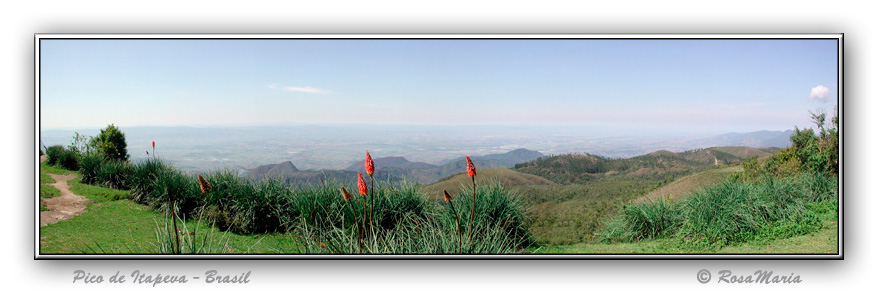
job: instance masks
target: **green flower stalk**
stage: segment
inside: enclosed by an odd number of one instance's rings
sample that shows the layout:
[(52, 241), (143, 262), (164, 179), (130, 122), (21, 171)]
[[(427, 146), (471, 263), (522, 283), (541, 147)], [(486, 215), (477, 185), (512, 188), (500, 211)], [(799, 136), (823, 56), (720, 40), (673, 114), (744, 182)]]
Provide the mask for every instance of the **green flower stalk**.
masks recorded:
[(458, 254), (462, 253), (462, 249), (461, 245), (462, 235), (460, 223), (460, 219), (459, 218), (452, 202), (453, 199), (449, 193), (444, 188), (443, 192), (444, 196), (444, 201), (448, 204), (449, 204), (455, 218), (458, 232), (458, 248), (459, 246)]

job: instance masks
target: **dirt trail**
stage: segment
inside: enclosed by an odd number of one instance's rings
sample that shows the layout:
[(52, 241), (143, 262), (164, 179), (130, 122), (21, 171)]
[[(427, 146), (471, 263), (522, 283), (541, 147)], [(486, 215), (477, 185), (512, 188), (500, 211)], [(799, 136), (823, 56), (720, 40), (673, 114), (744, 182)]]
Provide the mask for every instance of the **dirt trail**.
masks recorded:
[(711, 152), (707, 150), (708, 151), (706, 151), (708, 155), (712, 156), (714, 159), (715, 166), (719, 166), (720, 164), (719, 160), (712, 154), (711, 153)]
[[(46, 203), (46, 207), (49, 211), (40, 211), (40, 227), (60, 221), (65, 220), (85, 212), (86, 207), (91, 201), (84, 197), (73, 193), (69, 190), (69, 184), (66, 182), (77, 177), (75, 174), (60, 175), (52, 174), (47, 174), (57, 182), (52, 185), (60, 191), (61, 195), (53, 198), (43, 199)], [(41, 161), (45, 161), (44, 157), (41, 157)]]

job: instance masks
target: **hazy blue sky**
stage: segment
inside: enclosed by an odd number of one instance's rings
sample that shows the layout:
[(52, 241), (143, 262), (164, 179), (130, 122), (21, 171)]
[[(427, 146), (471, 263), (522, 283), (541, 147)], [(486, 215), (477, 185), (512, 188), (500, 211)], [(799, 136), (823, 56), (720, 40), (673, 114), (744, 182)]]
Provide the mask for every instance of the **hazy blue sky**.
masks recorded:
[(808, 111), (823, 108), (832, 112), (838, 95), (837, 40), (42, 40), (40, 46), (40, 121), (42, 129), (100, 127), (113, 123), (120, 126), (166, 125), (268, 125), (296, 123), (486, 124), (536, 124), (597, 125), (651, 129), (674, 129), (726, 132), (731, 131), (781, 130), (810, 125)]

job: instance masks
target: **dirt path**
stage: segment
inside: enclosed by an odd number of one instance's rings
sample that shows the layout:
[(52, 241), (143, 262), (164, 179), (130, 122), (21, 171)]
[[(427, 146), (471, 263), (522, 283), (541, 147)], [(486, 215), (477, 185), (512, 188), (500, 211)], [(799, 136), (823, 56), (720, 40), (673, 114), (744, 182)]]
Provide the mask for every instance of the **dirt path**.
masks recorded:
[[(46, 203), (46, 207), (49, 211), (40, 211), (40, 227), (63, 220), (65, 220), (85, 212), (86, 207), (91, 201), (84, 197), (73, 193), (69, 189), (69, 184), (66, 182), (77, 177), (75, 174), (59, 175), (53, 174), (47, 174), (56, 181), (53, 186), (61, 192), (60, 196), (47, 199), (43, 199)], [(43, 156), (40, 161), (44, 161)]]
[(707, 150), (708, 151), (706, 151), (708, 155), (712, 156), (714, 159), (715, 166), (719, 166), (720, 164), (719, 160), (712, 154), (711, 153), (711, 152)]

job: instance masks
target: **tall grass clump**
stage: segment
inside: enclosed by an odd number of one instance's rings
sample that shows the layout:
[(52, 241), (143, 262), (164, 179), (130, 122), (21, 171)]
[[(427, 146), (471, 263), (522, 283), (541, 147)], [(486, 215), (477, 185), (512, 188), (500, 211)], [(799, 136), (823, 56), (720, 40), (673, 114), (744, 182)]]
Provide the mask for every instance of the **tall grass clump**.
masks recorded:
[(156, 180), (161, 172), (168, 171), (172, 169), (170, 165), (159, 159), (155, 158), (149, 158), (146, 160), (137, 162), (133, 164), (133, 167), (129, 181), (131, 191), (130, 195), (133, 201), (140, 203), (149, 204), (150, 196), (154, 192), (154, 188), (156, 184)]
[(357, 237), (353, 235), (355, 229), (336, 228), (321, 232), (316, 231), (312, 228), (305, 227), (299, 228), (295, 232), (301, 239), (296, 251), (300, 253), (319, 254), (323, 253), (332, 254), (353, 254), (361, 252), (367, 254), (494, 254), (515, 253), (521, 250), (522, 239), (511, 236), (502, 227), (488, 227), (484, 224), (476, 223), (475, 234), (480, 239), (470, 244), (465, 250), (459, 251), (458, 234), (454, 231), (454, 227), (435, 218), (426, 219), (413, 216), (407, 218), (394, 229), (374, 229), (371, 234), (365, 237), (363, 250), (359, 251)]
[[(527, 211), (519, 195), (505, 188), (499, 183), (494, 183), (476, 187), (476, 191), (470, 192), (464, 188), (449, 202), (452, 206), (439, 208), (439, 218), (448, 229), (451, 235), (458, 233), (456, 219), (467, 221), (475, 221), (473, 226), (468, 225), (468, 234), (473, 233), (473, 237), (462, 243), (464, 253), (473, 253), (486, 248), (486, 246), (479, 246), (487, 236), (500, 235), (511, 239), (505, 243), (511, 243), (513, 248), (522, 248), (532, 244), (528, 229)], [(472, 211), (453, 212), (453, 208), (467, 208), (473, 206)]]
[(731, 180), (687, 194), (684, 200), (678, 201), (659, 200), (649, 203), (631, 203), (621, 209), (621, 213), (606, 221), (598, 236), (600, 241), (605, 243), (630, 242), (672, 237), (682, 239), (686, 244), (699, 247), (724, 246), (757, 239), (777, 239), (806, 234), (818, 230), (821, 226), (819, 215), (830, 210), (836, 210), (837, 198), (837, 178), (826, 174), (806, 172), (791, 177), (777, 177), (770, 175), (753, 181)]
[(820, 187), (811, 188), (803, 185), (812, 180), (808, 172), (794, 177), (782, 178), (769, 178), (755, 183), (727, 182), (703, 191), (699, 191), (688, 197), (683, 206), (684, 221), (681, 233), (687, 238), (711, 244), (726, 245), (746, 241), (757, 236), (768, 237), (767, 233), (773, 233), (769, 237), (781, 238), (804, 234), (817, 230), (821, 226), (819, 218), (811, 209), (811, 204), (815, 203), (815, 196), (823, 194), (811, 190), (824, 188)]
[(808, 194), (807, 199), (812, 202), (832, 201), (836, 202), (838, 197), (838, 178), (832, 175), (814, 172), (800, 174), (796, 179), (798, 185)]
[(198, 182), (194, 176), (190, 176), (175, 168), (168, 166), (157, 172), (156, 178), (152, 187), (152, 191), (146, 199), (146, 203), (158, 209), (162, 212), (171, 212), (171, 215), (177, 215), (185, 218), (192, 217), (196, 209), (203, 205), (203, 200), (198, 196), (200, 195)]
[[(168, 219), (165, 219), (164, 224), (160, 225), (157, 220), (155, 229), (156, 239), (153, 250), (159, 254), (220, 254), (227, 253), (229, 248), (229, 237), (228, 233), (220, 235), (216, 234), (212, 227), (210, 231), (204, 232), (200, 232), (202, 220), (198, 220), (196, 226), (191, 231), (186, 225), (183, 220), (178, 217), (168, 218), (173, 219), (179, 222), (169, 224)], [(182, 225), (180, 229), (173, 225), (178, 225)]]
[(103, 161), (96, 172), (95, 182), (106, 187), (113, 189), (127, 190), (130, 189), (130, 183), (134, 168), (132, 162), (108, 159)]
[(674, 201), (663, 199), (660, 199), (649, 202), (635, 202), (623, 207), (620, 214), (606, 222), (605, 227), (597, 234), (600, 241), (605, 242), (632, 242), (662, 238), (674, 236), (677, 231), (682, 225), (682, 218), (681, 203)]
[(772, 206), (765, 201), (760, 200), (754, 189), (754, 185), (746, 183), (727, 182), (705, 190), (699, 191), (688, 197), (683, 205), (683, 214), (685, 218), (682, 228), (684, 237), (695, 240), (704, 240), (711, 244), (718, 243), (725, 245), (746, 240), (749, 234), (757, 232), (764, 221), (762, 208), (767, 208)]
[[(231, 231), (235, 233), (251, 233), (255, 228), (255, 217), (251, 210), (253, 206), (256, 195), (255, 187), (246, 179), (239, 177), (236, 173), (231, 170), (221, 170), (211, 174), (208, 174), (204, 177), (211, 186), (211, 190), (205, 193), (202, 198), (207, 206), (202, 213), (212, 220), (222, 229)], [(194, 184), (196, 189), (200, 188), (199, 184)]]
[(89, 154), (81, 156), (79, 163), (81, 176), (80, 182), (86, 184), (100, 184), (98, 176), (101, 168), (106, 160), (102, 155), (96, 154)]
[[(452, 208), (470, 207), (473, 203), (472, 192), (461, 192), (446, 205), (438, 201), (429, 202), (426, 196), (413, 185), (405, 184), (391, 186), (380, 184), (374, 192), (373, 220), (367, 222), (374, 227), (362, 230), (365, 234), (359, 235), (364, 202), (369, 203), (370, 199), (354, 197), (350, 202), (346, 202), (337, 186), (325, 186), (336, 190), (330, 191), (336, 201), (320, 201), (311, 216), (302, 216), (291, 221), (292, 231), (301, 238), (298, 252), (311, 253), (374, 254), (378, 253), (393, 254), (479, 254), (512, 253), (532, 244), (528, 234), (526, 212), (518, 196), (497, 184), (477, 187), (473, 232), (474, 241), (462, 236), (462, 232), (469, 231), (467, 222), (471, 218), (470, 211), (453, 212)], [(350, 203), (353, 212), (346, 203)]]
[(243, 224), (241, 228), (250, 233), (257, 233), (274, 232), (282, 229), (282, 216), (288, 213), (281, 207), (289, 197), (291, 192), (290, 189), (284, 181), (277, 179), (264, 179), (254, 185), (254, 199), (243, 205), (246, 215), (251, 218), (248, 224)]
[[(408, 216), (425, 217), (431, 212), (426, 196), (413, 185), (405, 184), (379, 186), (373, 193), (373, 213), (371, 217), (369, 207), (370, 200), (366, 195), (352, 197), (351, 201), (346, 201), (340, 191), (341, 184), (329, 183), (325, 185), (310, 185), (293, 188), (287, 200), (279, 201), (279, 207), (289, 209), (279, 215), (284, 217), (284, 224), (290, 229), (304, 224), (323, 232), (335, 228), (346, 228), (353, 227), (355, 222), (364, 225), (363, 219), (365, 212), (368, 218), (367, 225), (373, 224), (372, 229), (394, 229)], [(360, 221), (354, 221), (355, 214)]]

